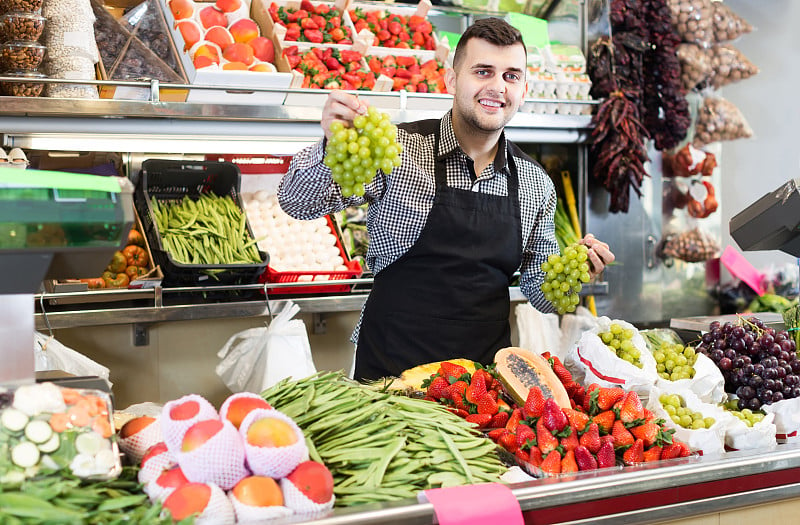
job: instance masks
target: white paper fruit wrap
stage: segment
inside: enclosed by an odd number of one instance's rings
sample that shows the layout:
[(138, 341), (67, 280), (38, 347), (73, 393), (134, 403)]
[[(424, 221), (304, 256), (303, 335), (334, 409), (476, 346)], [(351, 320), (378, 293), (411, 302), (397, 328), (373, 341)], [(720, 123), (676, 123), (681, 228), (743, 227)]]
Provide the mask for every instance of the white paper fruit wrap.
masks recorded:
[[(184, 434), (188, 428), (198, 421), (209, 419), (217, 419), (218, 415), (216, 410), (211, 403), (201, 396), (196, 394), (189, 394), (175, 400), (170, 401), (164, 405), (161, 416), (159, 418), (163, 440), (172, 454), (177, 458), (177, 453), (180, 449)], [(170, 410), (174, 407), (191, 400), (197, 401), (199, 405), (198, 413), (194, 417), (184, 420), (173, 420), (170, 416)]]
[(153, 502), (162, 501), (168, 497), (171, 492), (175, 490), (175, 487), (167, 487), (159, 485), (156, 478), (144, 484), (143, 490), (148, 496), (152, 503)]
[(250, 474), (245, 465), (245, 451), (242, 438), (234, 426), (229, 421), (224, 420), (222, 429), (207, 441), (197, 448), (188, 452), (178, 451), (175, 456), (186, 476), (192, 482), (212, 483), (225, 490), (231, 489), (237, 482)]
[(268, 506), (262, 507), (244, 504), (235, 497), (232, 492), (228, 492), (228, 496), (234, 509), (237, 523), (258, 522), (284, 517), (293, 514), (292, 510), (285, 506)]
[(134, 434), (127, 437), (119, 439), (119, 446), (122, 451), (129, 459), (132, 464), (138, 465), (147, 450), (152, 446), (164, 440), (163, 439), (160, 422), (160, 418), (156, 418), (155, 420), (145, 427)]
[(800, 441), (800, 409), (800, 398), (793, 398), (762, 406), (762, 410), (768, 414), (774, 414), (775, 417), (773, 422), (776, 426), (776, 438), (781, 443), (788, 443)]
[[(663, 390), (658, 387), (653, 387), (650, 393), (646, 407), (654, 414), (656, 418), (665, 420), (665, 426), (675, 430), (673, 437), (687, 444), (693, 452), (699, 452), (705, 456), (724, 453), (725, 437), (728, 427), (731, 423), (731, 419), (735, 417), (716, 405), (702, 402), (695, 393), (687, 389), (681, 389)], [(696, 430), (684, 428), (674, 423), (662, 405), (659, 398), (663, 393), (670, 394), (678, 394), (683, 398), (685, 406), (692, 411), (700, 412), (705, 417), (713, 417), (716, 421), (709, 429), (696, 429)]]
[[(303, 433), (293, 420), (281, 412), (273, 409), (255, 409), (246, 416), (241, 425), (239, 431), (244, 442), (248, 467), (254, 474), (278, 479), (284, 477), (293, 471), (299, 463), (308, 459), (308, 451)], [(292, 427), (297, 437), (297, 442), (293, 445), (282, 447), (262, 447), (250, 445), (246, 440), (247, 431), (254, 421), (266, 417), (281, 419)]]
[(229, 408), (230, 404), (235, 400), (242, 398), (251, 398), (260, 400), (264, 399), (259, 395), (251, 392), (240, 392), (231, 395), (224, 401), (220, 408), (219, 413), (220, 418), (224, 420), (227, 419), (227, 415)]
[(279, 481), (284, 497), (284, 504), (289, 508), (299, 513), (308, 514), (314, 514), (323, 512), (332, 508), (335, 502), (335, 495), (332, 495), (330, 501), (321, 504), (313, 501), (304, 494), (287, 478), (283, 478)]
[(729, 425), (725, 437), (725, 445), (732, 450), (746, 450), (750, 449), (767, 450), (772, 450), (777, 446), (776, 435), (776, 426), (773, 422), (774, 418), (774, 414), (767, 414), (762, 420), (750, 427), (734, 416)]
[(137, 475), (139, 483), (146, 484), (155, 479), (165, 470), (169, 469), (177, 464), (173, 455), (167, 450), (154, 456), (149, 457), (145, 463), (141, 467)]
[(194, 525), (232, 525), (236, 523), (235, 513), (232, 505), (225, 492), (219, 487), (212, 483), (206, 483), (211, 489), (211, 494), (206, 507), (201, 514), (194, 519)]
[[(623, 320), (612, 320), (604, 316), (598, 318), (595, 327), (584, 332), (568, 353), (566, 365), (570, 370), (576, 370), (584, 376), (584, 384), (596, 383), (603, 387), (621, 387), (626, 390), (634, 390), (645, 403), (651, 387), (655, 384), (658, 377), (656, 370), (656, 362), (646, 345), (644, 338), (634, 326)], [(630, 329), (634, 331), (632, 342), (640, 353), (639, 359), (643, 366), (641, 369), (619, 358), (601, 339), (597, 334), (609, 331), (612, 323), (618, 324), (624, 329)]]
[(709, 358), (703, 354), (698, 353), (696, 362), (693, 366), (695, 370), (695, 375), (690, 379), (683, 379), (676, 381), (671, 381), (658, 377), (656, 384), (659, 388), (670, 390), (676, 389), (686, 389), (690, 390), (696, 394), (700, 400), (709, 403), (720, 403), (726, 396), (724, 389), (724, 378), (715, 363)]

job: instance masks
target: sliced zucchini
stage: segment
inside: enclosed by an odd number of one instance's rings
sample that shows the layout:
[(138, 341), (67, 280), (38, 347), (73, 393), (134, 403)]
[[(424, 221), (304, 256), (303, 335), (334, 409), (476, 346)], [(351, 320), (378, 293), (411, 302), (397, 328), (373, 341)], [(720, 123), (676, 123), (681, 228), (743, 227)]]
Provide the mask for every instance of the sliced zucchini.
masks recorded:
[(75, 440), (75, 446), (78, 453), (90, 456), (94, 456), (101, 450), (108, 448), (107, 440), (97, 433), (93, 431), (85, 432), (78, 435)]
[(22, 431), (28, 423), (29, 419), (27, 415), (21, 411), (12, 407), (10, 407), (3, 410), (2, 415), (0, 415), (0, 425), (7, 430), (13, 433)]
[(46, 442), (53, 436), (53, 432), (48, 422), (40, 420), (32, 420), (25, 427), (25, 437), (29, 440), (37, 444), (41, 444)]
[(60, 446), (61, 442), (60, 435), (56, 433), (52, 433), (48, 440), (38, 445), (39, 450), (43, 453), (47, 454), (55, 452)]
[(11, 458), (13, 463), (19, 467), (24, 468), (32, 467), (38, 463), (40, 458), (40, 452), (37, 446), (33, 443), (25, 441), (14, 446), (11, 450)]

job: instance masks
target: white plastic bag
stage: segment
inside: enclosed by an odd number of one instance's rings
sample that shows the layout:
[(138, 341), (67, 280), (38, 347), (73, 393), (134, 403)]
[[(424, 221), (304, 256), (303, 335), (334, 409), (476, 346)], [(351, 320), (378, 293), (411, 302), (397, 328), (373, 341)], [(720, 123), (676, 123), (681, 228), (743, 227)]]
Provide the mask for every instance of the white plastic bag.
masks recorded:
[(767, 405), (762, 405), (761, 409), (767, 414), (774, 414), (774, 421), (777, 430), (776, 437), (779, 443), (790, 443), (800, 441), (800, 435), (797, 434), (800, 429), (800, 398), (791, 398)]
[[(648, 350), (644, 339), (634, 326), (622, 320), (611, 320), (606, 316), (597, 318), (596, 326), (584, 332), (576, 343), (572, 347), (567, 357), (567, 368), (571, 370), (579, 370), (584, 376), (584, 384), (596, 383), (603, 387), (620, 387), (626, 390), (634, 390), (645, 402), (652, 386), (656, 383), (657, 377), (655, 360)], [(617, 356), (601, 339), (598, 334), (609, 331), (612, 322), (620, 325), (625, 329), (631, 329), (635, 332), (632, 340), (633, 344), (640, 352), (639, 359), (643, 366), (641, 369)]]
[(515, 312), (519, 337), (519, 347), (541, 354), (547, 351), (552, 355), (556, 355), (563, 361), (564, 355), (560, 352), (561, 331), (559, 327), (559, 320), (557, 314), (541, 312), (528, 303), (523, 303), (515, 306)]
[(267, 327), (252, 328), (238, 333), (231, 337), (217, 354), (221, 361), (215, 369), (217, 374), (231, 391), (238, 392), (245, 391), (259, 393), (287, 377), (298, 379), (314, 374), (316, 369), (312, 359), (310, 345), (305, 325), (301, 319), (292, 319), (299, 311), (299, 306), (290, 301)]
[[(717, 455), (724, 452), (725, 436), (734, 416), (730, 415), (717, 405), (702, 402), (690, 389), (661, 389), (655, 385), (650, 392), (646, 408), (652, 412), (657, 419), (664, 419), (667, 427), (675, 430), (674, 437), (686, 443), (692, 451), (701, 451), (703, 455)], [(680, 395), (688, 409), (702, 413), (704, 417), (713, 417), (716, 421), (710, 428), (696, 429), (690, 429), (682, 427), (673, 422), (661, 403), (659, 398), (663, 393)]]
[(561, 356), (566, 356), (585, 331), (590, 330), (597, 325), (598, 319), (586, 308), (580, 305), (573, 314), (564, 314), (561, 319)]
[(743, 450), (754, 449), (766, 451), (774, 449), (777, 445), (776, 437), (777, 429), (773, 421), (775, 415), (769, 412), (762, 420), (750, 427), (734, 416), (731, 420), (726, 432), (725, 439), (725, 443), (727, 447), (733, 450)]
[(700, 400), (707, 403), (720, 403), (726, 396), (724, 389), (724, 378), (719, 369), (711, 359), (702, 354), (698, 353), (696, 361), (694, 365), (695, 373), (694, 377), (690, 379), (683, 379), (675, 381), (666, 380), (658, 376), (656, 385), (663, 389), (669, 389), (673, 388), (690, 390), (697, 395)]
[(103, 366), (80, 353), (62, 344), (52, 336), (48, 336), (38, 332), (34, 332), (34, 345), (35, 371), (60, 370), (78, 376), (97, 376), (109, 381), (109, 369)]

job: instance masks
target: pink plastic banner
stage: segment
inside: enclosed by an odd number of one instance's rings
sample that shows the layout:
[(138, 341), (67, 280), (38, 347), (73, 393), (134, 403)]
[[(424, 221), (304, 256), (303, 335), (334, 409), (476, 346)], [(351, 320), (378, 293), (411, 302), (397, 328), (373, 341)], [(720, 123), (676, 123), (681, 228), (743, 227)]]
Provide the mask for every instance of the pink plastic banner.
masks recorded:
[(425, 490), (424, 495), (433, 505), (437, 520), (440, 525), (485, 525), (489, 523), (508, 525), (523, 525), (524, 523), (520, 506), (516, 498), (508, 486), (498, 483), (486, 483)]

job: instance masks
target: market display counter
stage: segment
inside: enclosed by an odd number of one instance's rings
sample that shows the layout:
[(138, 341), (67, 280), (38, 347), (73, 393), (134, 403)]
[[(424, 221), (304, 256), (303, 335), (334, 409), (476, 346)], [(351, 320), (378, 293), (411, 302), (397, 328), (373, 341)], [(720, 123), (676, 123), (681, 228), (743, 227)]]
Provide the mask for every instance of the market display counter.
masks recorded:
[[(785, 444), (770, 452), (741, 451), (728, 453), (721, 457), (705, 457), (668, 466), (627, 467), (620, 472), (609, 474), (582, 474), (571, 480), (555, 477), (512, 485), (527, 524), (574, 523), (601, 523), (626, 524), (672, 522), (696, 516), (706, 516), (710, 520), (691, 522), (722, 524), (746, 522), (723, 514), (727, 511), (755, 506), (762, 523), (777, 523), (779, 516), (796, 515), (800, 510), (800, 445)], [(423, 524), (435, 522), (433, 504), (395, 502), (391, 504), (362, 506), (334, 511), (330, 516), (313, 521), (316, 525)], [(294, 523), (303, 522), (294, 519), (274, 523)]]

